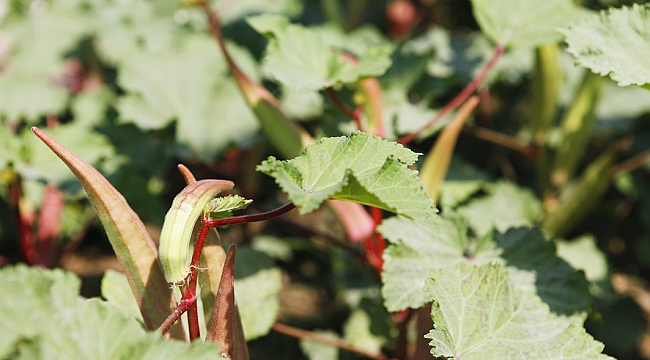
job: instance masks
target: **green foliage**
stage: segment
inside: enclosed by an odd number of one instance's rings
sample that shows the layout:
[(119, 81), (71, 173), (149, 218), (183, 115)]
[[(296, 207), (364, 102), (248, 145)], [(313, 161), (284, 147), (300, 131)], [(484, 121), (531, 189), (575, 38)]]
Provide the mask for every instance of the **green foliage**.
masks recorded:
[(198, 342), (190, 344), (178, 341), (163, 341), (159, 335), (146, 332), (138, 322), (114, 306), (98, 299), (85, 299), (78, 296), (80, 281), (75, 275), (58, 270), (51, 271), (23, 266), (0, 269), (0, 280), (3, 285), (3, 301), (0, 311), (3, 320), (0, 324), (0, 330), (5, 334), (0, 341), (0, 358), (62, 359), (66, 358), (111, 359), (121, 358), (142, 359), (176, 359), (180, 356), (189, 356), (194, 359), (212, 359), (219, 350), (218, 346)]
[[(431, 314), (435, 327), (425, 336), (431, 340), (431, 353), (436, 357), (460, 359), (574, 359), (612, 359), (608, 356), (600, 354), (604, 345), (596, 341), (589, 335), (573, 320), (554, 315), (548, 311), (548, 307), (537, 298), (529, 293), (523, 292), (512, 282), (507, 270), (498, 265), (469, 266), (463, 263), (456, 266), (434, 271), (424, 287), (424, 291), (433, 302)], [(538, 332), (541, 327), (544, 331)]]
[[(350, 34), (345, 34), (334, 29), (321, 28), (311, 29), (298, 25), (290, 24), (288, 18), (275, 15), (262, 15), (246, 19), (254, 29), (270, 38), (263, 63), (264, 69), (275, 79), (285, 86), (304, 91), (317, 90), (336, 85), (352, 83), (362, 78), (382, 75), (391, 64), (389, 56), (392, 51), (392, 46), (382, 38), (360, 31)], [(350, 53), (357, 59), (353, 62), (341, 55), (341, 51)]]
[(562, 36), (555, 31), (559, 27), (563, 27), (576, 20), (582, 15), (582, 10), (570, 0), (554, 0), (538, 3), (514, 0), (473, 0), (472, 3), (475, 16), (484, 33), (494, 42), (506, 47), (532, 47), (559, 41)]
[(398, 217), (390, 218), (381, 225), (380, 230), (391, 243), (384, 253), (385, 264), (382, 279), (384, 286), (382, 291), (387, 307), (390, 311), (399, 311), (409, 307), (418, 308), (428, 301), (421, 289), (431, 271), (451, 267), (459, 263), (478, 264), (502, 263), (507, 266), (516, 286), (521, 290), (535, 293), (547, 303), (554, 312), (568, 315), (589, 310), (591, 302), (587, 281), (582, 273), (577, 272), (564, 261), (557, 257), (553, 243), (545, 239), (538, 230), (522, 228), (512, 228), (504, 233), (493, 231), (477, 239), (470, 239), (467, 235), (467, 226), (464, 219), (458, 216), (425, 225), (418, 224), (411, 220)]
[(562, 31), (566, 36), (566, 40), (569, 46), (568, 51), (575, 56), (579, 64), (588, 68), (597, 74), (608, 75), (621, 86), (636, 85), (643, 85), (650, 82), (650, 63), (647, 63), (650, 50), (650, 45), (646, 39), (648, 34), (647, 25), (650, 20), (650, 6), (635, 4), (633, 6), (610, 10), (595, 14), (580, 22), (572, 25)]
[(233, 211), (245, 209), (253, 200), (246, 199), (236, 194), (234, 195), (229, 195), (212, 199), (207, 203), (203, 209), (204, 217), (211, 219), (219, 219), (233, 216)]
[(274, 177), (278, 184), (295, 204), (299, 206), (303, 214), (313, 211), (326, 199), (346, 200), (377, 207), (403, 215), (421, 222), (427, 222), (434, 218), (436, 212), (414, 171), (407, 168), (417, 160), (417, 154), (398, 144), (386, 141), (372, 135), (356, 132), (349, 137), (327, 138), (307, 148), (301, 157), (286, 161), (279, 161), (271, 157), (259, 166), (258, 170)]

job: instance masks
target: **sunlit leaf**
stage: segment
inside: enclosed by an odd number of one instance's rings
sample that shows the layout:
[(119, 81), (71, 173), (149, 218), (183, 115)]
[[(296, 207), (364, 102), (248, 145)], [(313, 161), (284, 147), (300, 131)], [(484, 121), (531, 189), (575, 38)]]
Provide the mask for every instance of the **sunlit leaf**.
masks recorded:
[(301, 156), (291, 160), (279, 161), (271, 157), (258, 166), (258, 170), (272, 176), (303, 214), (315, 210), (327, 199), (346, 200), (377, 207), (415, 219), (424, 223), (433, 220), (436, 211), (417, 177), (417, 172), (409, 169), (408, 165), (413, 164), (417, 158), (417, 154), (396, 143), (387, 141), (375, 136), (355, 131), (350, 137), (326, 138), (307, 148)]
[(78, 296), (80, 281), (75, 275), (58, 270), (52, 271), (34, 267), (18, 266), (0, 269), (0, 280), (4, 288), (0, 312), (3, 320), (0, 324), (0, 330), (4, 335), (0, 340), (0, 358), (77, 359), (177, 359), (184, 356), (190, 356), (197, 359), (213, 359), (220, 348), (216, 345), (197, 342), (190, 344), (179, 341), (164, 341), (158, 333), (147, 333), (137, 321), (115, 306), (97, 299), (85, 299)]
[(604, 347), (602, 343), (594, 340), (580, 325), (569, 319), (552, 314), (546, 305), (532, 294), (520, 291), (513, 282), (506, 269), (498, 265), (471, 266), (460, 264), (454, 267), (433, 271), (424, 288), (429, 299), (433, 300), (431, 316), (435, 326), (425, 337), (431, 339), (432, 353), (434, 357), (470, 360), (477, 359), (612, 359), (601, 353)]
[(650, 82), (650, 44), (647, 39), (650, 34), (650, 4), (641, 5), (635, 4), (631, 7), (623, 7), (616, 9), (605, 10), (571, 26), (562, 30), (568, 44), (568, 51), (575, 56), (579, 64), (588, 68), (597, 74), (608, 75), (621, 86), (633, 85), (643, 85)]

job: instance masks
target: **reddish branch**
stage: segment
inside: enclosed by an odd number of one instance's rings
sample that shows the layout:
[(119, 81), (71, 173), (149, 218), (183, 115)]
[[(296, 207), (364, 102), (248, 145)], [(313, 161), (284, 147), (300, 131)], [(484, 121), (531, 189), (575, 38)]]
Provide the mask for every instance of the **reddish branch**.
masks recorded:
[(422, 133), (440, 120), (445, 116), (463, 103), (478, 87), (492, 70), (503, 53), (505, 49), (502, 45), (497, 45), (495, 49), (492, 57), (478, 75), (450, 102), (426, 124), (417, 130), (399, 139), (398, 143), (405, 145), (409, 143)]
[(272, 327), (274, 331), (297, 338), (317, 342), (323, 344), (328, 345), (352, 352), (366, 357), (371, 359), (380, 360), (388, 360), (388, 357), (383, 354), (379, 354), (371, 353), (359, 348), (344, 340), (321, 335), (310, 331), (304, 330), (276, 322)]

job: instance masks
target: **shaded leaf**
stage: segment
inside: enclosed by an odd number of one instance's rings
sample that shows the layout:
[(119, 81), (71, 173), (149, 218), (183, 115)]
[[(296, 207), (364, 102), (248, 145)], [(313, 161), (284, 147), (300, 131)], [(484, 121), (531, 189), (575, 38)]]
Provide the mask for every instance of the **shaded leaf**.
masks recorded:
[(558, 255), (573, 267), (584, 271), (587, 279), (592, 282), (607, 280), (609, 268), (605, 254), (598, 247), (594, 235), (585, 235), (575, 239), (564, 241), (556, 241)]
[(612, 359), (601, 353), (604, 347), (602, 343), (596, 341), (579, 325), (569, 319), (549, 313), (548, 306), (532, 294), (520, 291), (510, 277), (507, 270), (498, 265), (471, 266), (460, 264), (454, 267), (434, 271), (426, 282), (424, 290), (429, 298), (433, 300), (431, 316), (435, 326), (425, 337), (431, 340), (432, 354), (436, 357), (470, 360), (479, 359)]
[(505, 264), (510, 271), (515, 285), (521, 290), (537, 294), (557, 313), (569, 315), (590, 309), (591, 301), (586, 280), (581, 272), (577, 272), (565, 262), (555, 255), (555, 248), (552, 242), (546, 240), (539, 231), (525, 228), (511, 229), (504, 233), (493, 232), (475, 242), (467, 238), (467, 228), (464, 220), (458, 217), (442, 218), (438, 224), (422, 225), (405, 218), (395, 217), (384, 221), (379, 230), (391, 243), (384, 252), (384, 270), (382, 274), (383, 287), (382, 291), (386, 306), (391, 311), (399, 311), (405, 308), (419, 308), (427, 301), (421, 290), (425, 280), (432, 270), (443, 269), (461, 262), (472, 264), (487, 264), (495, 261)]

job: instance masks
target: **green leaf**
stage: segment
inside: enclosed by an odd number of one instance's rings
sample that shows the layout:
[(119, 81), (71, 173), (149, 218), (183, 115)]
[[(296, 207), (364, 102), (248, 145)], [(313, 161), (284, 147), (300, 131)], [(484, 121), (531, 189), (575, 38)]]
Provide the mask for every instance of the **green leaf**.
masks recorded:
[[(65, 163), (59, 160), (53, 152), (40, 144), (39, 140), (34, 137), (29, 131), (25, 130), (22, 135), (26, 150), (24, 162), (18, 165), (20, 172), (28, 178), (60, 183), (74, 180), (74, 175)], [(115, 157), (115, 151), (106, 137), (94, 131), (90, 128), (73, 123), (59, 125), (50, 131), (51, 136), (55, 137), (62, 142), (70, 145), (69, 151), (79, 154), (82, 160), (99, 168), (103, 159)], [(86, 141), (77, 141), (84, 138)]]
[[(18, 119), (25, 119), (28, 124), (35, 124), (39, 117), (52, 114), (58, 114), (62, 112), (65, 106), (68, 96), (67, 90), (64, 87), (50, 83), (43, 77), (18, 74), (0, 75), (0, 95), (3, 100), (0, 104), (0, 117), (14, 121)], [(24, 95), (29, 93), (29, 97)]]
[(56, 85), (54, 79), (63, 75), (65, 69), (64, 62), (66, 53), (72, 51), (84, 35), (90, 31), (90, 22), (70, 7), (60, 6), (56, 4), (46, 4), (38, 11), (29, 11), (26, 16), (18, 16), (5, 19), (0, 26), (4, 40), (11, 46), (5, 67), (12, 70), (0, 74), (0, 95), (4, 99), (0, 104), (0, 117), (13, 121), (22, 118), (33, 124), (42, 116), (61, 113), (65, 107), (69, 94), (64, 86)]
[(246, 340), (252, 340), (267, 334), (276, 320), (280, 306), (278, 294), (282, 286), (282, 275), (280, 269), (274, 266), (273, 261), (265, 254), (246, 247), (239, 247), (237, 251), (237, 260), (235, 264), (235, 293)]
[(592, 304), (592, 299), (589, 293), (588, 284), (582, 271), (577, 271), (556, 254), (556, 250), (554, 242), (547, 240), (540, 231), (523, 228), (515, 228), (503, 233), (494, 233), (493, 238), (494, 243), (501, 252), (499, 256), (508, 268), (515, 284), (519, 289), (537, 294), (550, 308), (554, 312), (558, 314), (570, 315), (584, 311), (589, 311)]
[(583, 10), (574, 4), (573, 0), (550, 0), (542, 2), (536, 2), (525, 0), (472, 0), (474, 15), (482, 30), (493, 42), (505, 47), (533, 47), (548, 43), (554, 43), (560, 41), (563, 36), (555, 29), (566, 26), (583, 15)]
[(382, 347), (390, 337), (392, 327), (387, 320), (390, 315), (382, 304), (380, 299), (372, 299), (365, 297), (360, 302), (359, 306), (354, 309), (345, 323), (343, 329), (344, 339), (358, 348), (370, 353), (379, 354)]
[(302, 215), (315, 210), (327, 199), (345, 200), (378, 207), (425, 223), (434, 220), (436, 211), (417, 176), (417, 172), (407, 168), (417, 160), (417, 154), (400, 145), (369, 134), (355, 132), (349, 137), (324, 138), (315, 144), (308, 147), (302, 155), (292, 160), (280, 161), (271, 156), (259, 166), (257, 170), (272, 176), (294, 204), (298, 206)]
[(514, 184), (505, 181), (501, 181), (485, 187), (489, 195), (472, 200), (465, 205), (458, 208), (457, 211), (466, 217), (472, 228), (481, 236), (486, 234), (493, 229), (496, 229), (503, 232), (512, 227), (525, 226), (530, 226), (540, 219), (543, 214), (541, 203), (531, 190), (518, 187)]
[[(242, 141), (256, 132), (259, 126), (252, 112), (232, 79), (225, 77), (226, 65), (215, 41), (207, 36), (201, 35), (189, 35), (182, 38), (182, 46), (168, 49), (162, 52), (136, 52), (121, 63), (118, 69), (118, 83), (126, 89), (128, 93), (118, 101), (117, 107), (122, 120), (132, 122), (144, 129), (160, 129), (176, 119), (177, 141), (187, 145), (204, 159), (211, 159), (233, 142)], [(238, 50), (237, 61), (249, 56)], [(241, 60), (247, 64), (251, 60)]]
[[(365, 38), (367, 32), (360, 35), (340, 33), (334, 30), (321, 28), (308, 28), (298, 25), (289, 23), (289, 19), (283, 16), (266, 14), (247, 18), (248, 23), (256, 30), (270, 38), (263, 64), (263, 68), (274, 78), (284, 85), (298, 90), (307, 91), (322, 89), (337, 84), (353, 83), (360, 79), (383, 74), (391, 64), (390, 57), (392, 46), (384, 44), (375, 44), (367, 42), (357, 41), (358, 46), (352, 47), (343, 44), (355, 38)], [(349, 53), (356, 58), (356, 65), (345, 59), (339, 54), (343, 51)]]
[(476, 241), (471, 241), (467, 236), (467, 229), (464, 219), (457, 217), (441, 219), (439, 224), (422, 225), (406, 218), (394, 217), (384, 221), (379, 230), (391, 243), (384, 252), (384, 266), (382, 274), (383, 287), (382, 291), (386, 306), (390, 311), (399, 311), (408, 307), (419, 308), (427, 301), (421, 289), (430, 271), (450, 267), (462, 262), (473, 264), (485, 264), (497, 261), (508, 267), (518, 289), (537, 294), (557, 313), (570, 315), (579, 312), (588, 310), (591, 304), (588, 285), (581, 272), (577, 272), (565, 262), (556, 256), (554, 244), (546, 240), (539, 231), (525, 228), (511, 229), (504, 233), (494, 232)]
[(422, 290), (426, 278), (431, 270), (451, 266), (463, 260), (463, 254), (468, 245), (464, 222), (461, 218), (444, 219), (426, 224), (421, 224), (406, 218), (398, 217), (393, 217), (383, 221), (378, 229), (386, 239), (390, 240), (391, 244), (386, 248), (383, 254), (384, 264), (382, 274), (382, 292), (387, 309), (392, 312), (400, 311), (406, 308), (420, 308), (427, 300)]
[(3, 320), (0, 324), (0, 330), (4, 335), (0, 340), (0, 358), (78, 359), (178, 359), (180, 355), (200, 359), (214, 358), (219, 349), (216, 345), (197, 342), (190, 344), (178, 341), (163, 341), (159, 333), (147, 333), (136, 320), (110, 304), (96, 299), (84, 299), (78, 296), (80, 281), (75, 275), (58, 270), (47, 270), (34, 267), (17, 266), (0, 269), (0, 281), (3, 285), (3, 300), (0, 306), (0, 314)]
[(513, 282), (506, 269), (496, 264), (480, 266), (461, 265), (434, 271), (424, 288), (428, 298), (433, 300), (431, 316), (435, 326), (425, 337), (431, 339), (432, 353), (434, 357), (469, 360), (480, 359), (612, 359), (601, 353), (604, 347), (602, 343), (596, 341), (578, 324), (570, 319), (554, 315), (549, 311), (548, 307), (532, 294), (520, 291)]
[(635, 4), (631, 7), (624, 7), (617, 9), (604, 10), (560, 31), (565, 34), (568, 47), (568, 52), (575, 56), (578, 63), (601, 75), (608, 75), (621, 86), (636, 85), (642, 85), (650, 83), (650, 44), (647, 39), (650, 34), (649, 26), (650, 22), (650, 4), (641, 5)]
[(238, 195), (234, 194), (235, 195), (227, 195), (222, 197), (218, 197), (211, 200), (205, 206), (202, 213), (211, 220), (224, 218), (233, 216), (233, 211), (245, 209), (253, 200), (246, 199)]

